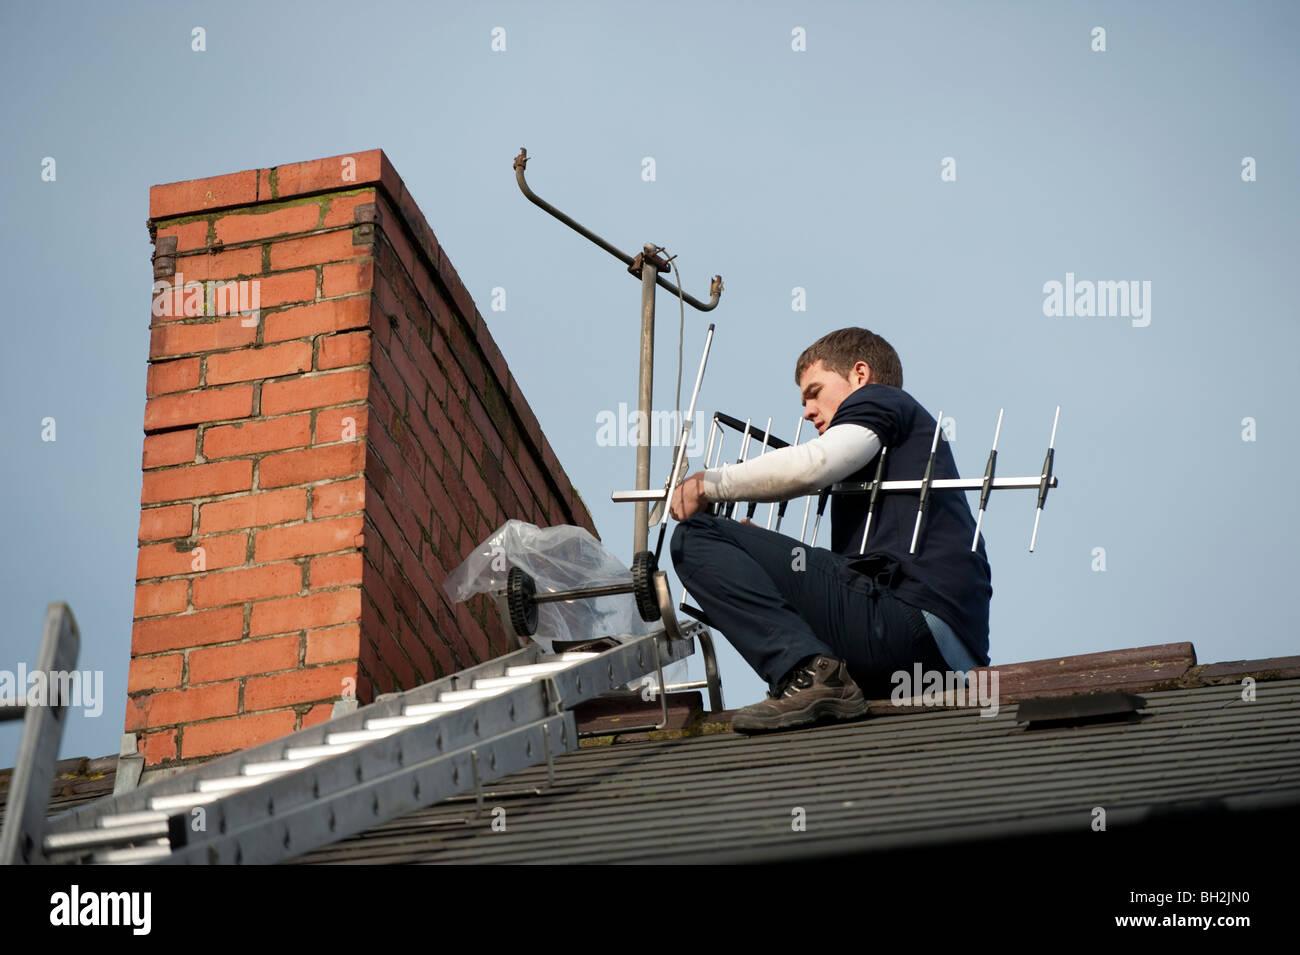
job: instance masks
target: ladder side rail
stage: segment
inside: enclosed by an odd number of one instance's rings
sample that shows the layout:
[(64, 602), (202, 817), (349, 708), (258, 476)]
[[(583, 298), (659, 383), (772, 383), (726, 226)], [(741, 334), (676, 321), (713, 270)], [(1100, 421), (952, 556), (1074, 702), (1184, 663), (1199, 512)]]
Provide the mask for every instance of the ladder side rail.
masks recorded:
[[(484, 739), (519, 734), (521, 718), (529, 728), (552, 718), (567, 719), (562, 737), (552, 737), (553, 751), (569, 751), (578, 745), (572, 709), (578, 703), (621, 688), (655, 667), (655, 645), (666, 663), (687, 657), (695, 649), (689, 636), (674, 641), (658, 630), (541, 679), (442, 716), (436, 729), (430, 724), (415, 725), (297, 771), (276, 776), (261, 785), (226, 795), (208, 806), (204, 832), (197, 833), (181, 851), (158, 861), (234, 862), (237, 848), (254, 852), (258, 861), (277, 861), (332, 842), (475, 786), (473, 777), (447, 769), (445, 759), (459, 740), (470, 740), (451, 752), (467, 753), (485, 744)], [(457, 791), (431, 785), (427, 773), (451, 772)], [(541, 746), (524, 747), (531, 761), (514, 768), (525, 768), (545, 759)], [(479, 765), (477, 780), (480, 789), (491, 761)], [(283, 819), (285, 812), (298, 816), (293, 827)], [(321, 835), (328, 835), (323, 843), (307, 844)]]
[[(234, 848), (261, 840), (280, 844), (284, 843), (284, 817), (320, 805), (323, 819), (328, 823), (333, 802), (356, 792), (374, 791), (378, 802), (367, 804), (360, 815), (341, 817), (335, 811), (333, 831), (338, 839), (392, 818), (386, 812), (401, 787), (388, 787), (394, 777), (401, 778), (425, 766), (556, 715), (543, 682), (535, 681), (351, 749), (345, 749), (299, 770), (272, 776), (255, 787), (234, 791), (203, 806), (202, 815), (184, 809), (175, 811), (188, 816), (191, 824), (180, 833), (186, 844), (176, 847), (185, 861), (235, 862)], [(294, 854), (310, 850), (293, 834)], [(471, 776), (463, 775), (454, 782), (472, 784)], [(407, 811), (427, 805), (429, 800), (407, 807)], [(218, 857), (210, 858), (208, 846), (214, 846)], [(194, 829), (194, 820), (202, 820), (202, 829)], [(238, 861), (250, 861), (247, 853)]]
[(153, 780), (139, 787), (76, 807), (49, 820), (46, 830), (48, 834), (77, 831), (95, 827), (102, 816), (147, 810), (149, 800), (158, 796), (180, 794), (193, 791), (199, 779), (239, 775), (246, 764), (278, 760), (286, 748), (323, 744), (328, 733), (361, 729), (366, 721), (379, 717), (400, 715), (405, 707), (416, 703), (435, 702), (442, 692), (470, 687), (475, 679), (505, 675), (507, 667), (535, 663), (542, 655), (541, 647), (533, 644), (520, 650), (493, 659), (412, 689), (394, 694), (335, 718), (255, 746), (191, 767), (173, 775)]
[(0, 864), (31, 864), (45, 861), (43, 844), (49, 800), (57, 757), (67, 716), (68, 700), (53, 698), (67, 682), (53, 678), (56, 673), (72, 673), (76, 667), (80, 642), (79, 629), (69, 606), (62, 601), (48, 604), (38, 662), (38, 670), (46, 674), (47, 691), (45, 702), (26, 702), (22, 734), (7, 804), (3, 828), (0, 832)]
[(574, 751), (579, 743), (573, 711), (565, 711), (516, 728), (472, 745), (332, 793), (308, 804), (299, 805), (262, 825), (251, 826), (202, 844), (189, 844), (155, 862), (162, 864), (275, 864), (336, 842), (466, 791), (466, 780), (476, 781), (480, 792), (484, 785), (536, 764), (548, 744), (553, 755)]

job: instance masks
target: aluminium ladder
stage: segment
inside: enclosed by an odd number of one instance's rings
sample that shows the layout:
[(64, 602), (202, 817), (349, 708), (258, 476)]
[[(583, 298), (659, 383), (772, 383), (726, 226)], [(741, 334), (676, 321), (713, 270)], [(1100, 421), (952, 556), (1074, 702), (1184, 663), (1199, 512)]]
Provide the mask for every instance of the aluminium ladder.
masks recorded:
[[(276, 863), (305, 853), (458, 794), (476, 794), (481, 812), (484, 784), (545, 761), (553, 778), (553, 755), (579, 748), (573, 706), (658, 671), (662, 688), (662, 665), (690, 656), (695, 635), (708, 635), (699, 622), (681, 622), (669, 614), (660, 630), (600, 652), (569, 652), (553, 656), (532, 645), (405, 692), (391, 694), (345, 715), (50, 818), (43, 842), (43, 861), (110, 863)], [(658, 583), (661, 606), (672, 606), (661, 571)]]

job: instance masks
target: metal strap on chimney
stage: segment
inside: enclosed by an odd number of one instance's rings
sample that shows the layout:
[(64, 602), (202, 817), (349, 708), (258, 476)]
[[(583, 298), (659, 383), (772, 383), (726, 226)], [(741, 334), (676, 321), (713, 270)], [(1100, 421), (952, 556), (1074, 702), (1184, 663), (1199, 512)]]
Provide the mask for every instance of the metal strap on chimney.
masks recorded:
[(274, 863), (305, 853), (447, 798), (468, 793), (482, 797), (485, 784), (579, 747), (573, 706), (622, 687), (694, 651), (693, 637), (707, 633), (696, 621), (679, 626), (673, 615), (664, 628), (607, 650), (546, 655), (536, 644), (420, 687), (388, 697), (327, 722), (67, 812), (48, 821), (43, 849), (51, 861), (106, 863), (145, 862), (190, 863)]

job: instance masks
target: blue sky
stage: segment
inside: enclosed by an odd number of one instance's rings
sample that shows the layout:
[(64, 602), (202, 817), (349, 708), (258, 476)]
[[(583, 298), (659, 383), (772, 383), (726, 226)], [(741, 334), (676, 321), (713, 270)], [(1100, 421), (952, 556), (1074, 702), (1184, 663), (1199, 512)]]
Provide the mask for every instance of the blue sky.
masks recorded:
[[(1189, 640), (1203, 662), (1295, 654), (1295, 496), (1273, 489), (1299, 468), (1289, 419), (1297, 340), (1297, 8), (1291, 3), (659, 3), (652, 17), (629, 5), (566, 3), (198, 3), (93, 5), (7, 2), (0, 11), (3, 143), (0, 147), (0, 267), (5, 278), (3, 405), (10, 421), (3, 462), (0, 669), (34, 663), (47, 603), (67, 600), (82, 628), (81, 668), (103, 670), (106, 700), (98, 718), (73, 711), (61, 756), (116, 753), (123, 723), (136, 563), (151, 274), (147, 219), (149, 185), (382, 147), (396, 165), (472, 295), (610, 550), (630, 561), (632, 510), (608, 495), (633, 485), (634, 449), (597, 444), (597, 415), (636, 401), (640, 287), (616, 261), (528, 203), (516, 189), (509, 161), (526, 145), (530, 184), (543, 196), (629, 252), (652, 240), (678, 255), (688, 291), (704, 299), (711, 274), (722, 273), (727, 290), (714, 313), (686, 312), (682, 402), (686, 402), (709, 320), (718, 324), (699, 409), (765, 420), (790, 438), (800, 411), (792, 369), (800, 350), (831, 329), (858, 324), (884, 335), (902, 355), (906, 390), (953, 421), (953, 450), (963, 475), (981, 475), (999, 408), (1007, 409), (999, 449), (1000, 474), (1037, 474), (1058, 403), (1057, 492), (1048, 500), (1036, 553), (1029, 554), (1032, 494), (995, 495), (983, 527), (993, 574), (991, 650), (995, 664)], [(1045, 282), (1150, 281), (1150, 320), (1044, 315)], [(671, 408), (676, 372), (678, 305), (665, 292), (659, 296), (655, 408)], [(765, 687), (723, 640), (719, 644), (728, 705), (756, 701)], [(0, 766), (12, 765), (20, 732), (0, 725)], [(41, 181), (43, 158), (56, 158), (56, 181)], [(57, 441), (40, 440), (44, 418), (56, 419)], [(792, 311), (792, 288), (806, 289), (807, 310)], [(651, 472), (662, 481), (668, 452), (656, 451)], [(191, 50), (192, 28), (205, 29), (206, 51)], [(1256, 181), (1242, 181), (1243, 157), (1255, 159)], [(506, 310), (489, 309), (496, 287), (506, 289)], [(940, 179), (944, 158), (955, 159), (956, 180)], [(1105, 28), (1106, 51), (1094, 51), (1093, 28)]]

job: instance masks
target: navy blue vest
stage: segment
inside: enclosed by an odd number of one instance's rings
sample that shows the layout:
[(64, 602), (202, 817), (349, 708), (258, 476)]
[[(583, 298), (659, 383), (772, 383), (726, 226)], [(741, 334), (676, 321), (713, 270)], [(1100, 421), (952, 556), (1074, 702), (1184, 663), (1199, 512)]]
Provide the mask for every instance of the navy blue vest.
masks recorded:
[[(915, 553), (909, 554), (919, 497), (919, 492), (880, 492), (862, 559), (858, 556), (870, 494), (831, 496), (831, 550), (854, 559), (854, 569), (872, 576), (890, 586), (901, 601), (919, 609), (929, 611), (947, 621), (981, 665), (989, 664), (989, 605), (992, 593), (990, 567), (986, 555), (982, 530), (976, 551), (970, 551), (975, 521), (964, 491), (930, 490)], [(905, 390), (870, 382), (846, 396), (827, 427), (848, 423), (863, 425), (877, 434), (886, 450), (883, 480), (918, 480), (923, 478), (937, 421)], [(933, 479), (959, 477), (951, 450), (941, 431), (932, 474)], [(844, 480), (856, 482), (874, 479), (878, 454), (863, 468)]]

